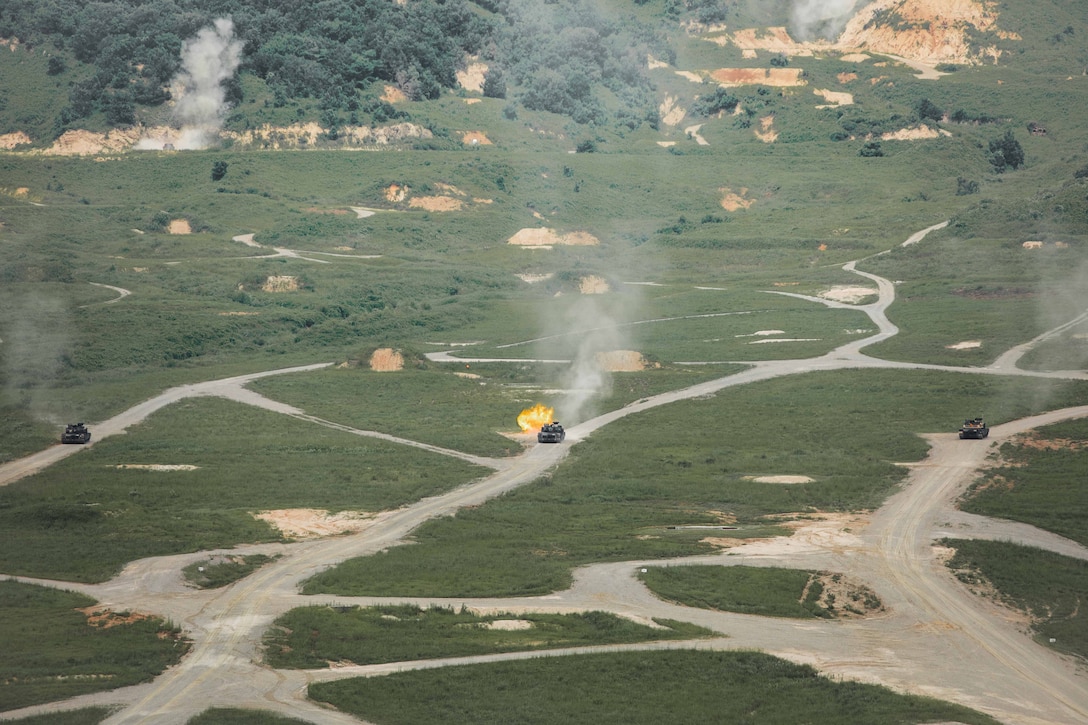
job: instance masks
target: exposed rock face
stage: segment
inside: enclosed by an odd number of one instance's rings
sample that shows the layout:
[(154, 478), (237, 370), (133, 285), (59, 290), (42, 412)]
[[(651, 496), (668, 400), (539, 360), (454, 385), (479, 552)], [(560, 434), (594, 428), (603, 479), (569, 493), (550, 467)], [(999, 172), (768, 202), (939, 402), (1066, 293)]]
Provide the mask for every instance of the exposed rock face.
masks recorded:
[(929, 63), (977, 63), (987, 56), (996, 60), (1001, 52), (995, 48), (977, 48), (970, 44), (971, 33), (991, 31), (1006, 39), (1019, 39), (1015, 34), (999, 32), (996, 27), (997, 13), (994, 3), (983, 0), (878, 0), (865, 7), (848, 22), (836, 45), (848, 48), (862, 48)]

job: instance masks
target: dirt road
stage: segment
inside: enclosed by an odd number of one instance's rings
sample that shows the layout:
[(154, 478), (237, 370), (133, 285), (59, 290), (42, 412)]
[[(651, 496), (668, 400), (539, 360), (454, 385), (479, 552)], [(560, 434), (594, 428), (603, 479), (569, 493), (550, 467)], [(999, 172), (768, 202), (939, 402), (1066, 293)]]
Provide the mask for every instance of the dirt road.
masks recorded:
[[(239, 547), (230, 553), (275, 553), (282, 557), (243, 580), (219, 590), (197, 591), (184, 586), (180, 569), (219, 551), (135, 561), (113, 580), (94, 586), (20, 579), (85, 592), (110, 609), (149, 612), (181, 624), (194, 642), (193, 651), (177, 666), (147, 684), (1, 714), (2, 719), (103, 704), (120, 707), (106, 723), (182, 723), (209, 707), (247, 707), (270, 710), (314, 723), (356, 723), (356, 719), (321, 708), (304, 697), (308, 682), (416, 668), (607, 649), (757, 648), (794, 661), (815, 664), (822, 672), (926, 694), (978, 708), (1005, 722), (1029, 725), (1088, 722), (1088, 677), (1070, 661), (1031, 641), (1010, 614), (967, 591), (940, 563), (930, 543), (936, 537), (955, 535), (1019, 540), (1088, 559), (1084, 547), (1031, 527), (969, 516), (955, 510), (954, 501), (978, 469), (991, 446), (1024, 429), (1088, 414), (1085, 407), (1054, 412), (992, 428), (989, 441), (959, 441), (954, 434), (930, 435), (930, 457), (912, 467), (906, 484), (868, 521), (848, 531), (815, 524), (787, 539), (747, 544), (717, 556), (593, 565), (578, 570), (571, 590), (535, 598), (466, 600), (418, 599), (417, 604), (464, 604), (482, 611), (610, 611), (642, 621), (661, 616), (696, 623), (722, 633), (723, 639), (503, 655), (308, 671), (271, 670), (260, 663), (260, 638), (275, 617), (294, 607), (319, 603), (364, 604), (407, 601), (403, 598), (304, 597), (297, 592), (302, 581), (346, 559), (371, 554), (398, 543), (423, 522), (484, 501), (534, 480), (565, 457), (568, 446), (535, 446), (510, 461), (477, 461), (496, 469), (494, 474), (455, 490), (373, 518), (357, 534), (286, 544)], [(657, 600), (637, 581), (641, 566), (700, 564), (789, 566), (847, 572), (875, 590), (888, 608), (885, 614), (859, 620), (828, 622), (796, 621), (691, 609)], [(879, 300), (863, 307), (880, 331), (818, 358), (756, 363), (744, 372), (642, 400), (568, 429), (568, 440), (576, 440), (625, 415), (753, 381), (820, 370), (872, 367), (941, 369), (973, 374), (1024, 374), (1086, 379), (1084, 371), (1042, 374), (1019, 371), (1011, 362), (998, 368), (969, 369), (887, 362), (865, 356), (862, 348), (897, 332), (884, 313), (895, 296), (890, 281), (857, 271), (878, 284)], [(321, 368), (313, 365), (174, 388), (95, 427), (96, 441), (121, 432), (163, 406), (192, 395), (219, 395), (334, 427), (342, 427), (246, 390), (243, 385), (256, 377)], [(0, 467), (0, 484), (7, 483), (81, 450), (79, 446), (57, 447)]]

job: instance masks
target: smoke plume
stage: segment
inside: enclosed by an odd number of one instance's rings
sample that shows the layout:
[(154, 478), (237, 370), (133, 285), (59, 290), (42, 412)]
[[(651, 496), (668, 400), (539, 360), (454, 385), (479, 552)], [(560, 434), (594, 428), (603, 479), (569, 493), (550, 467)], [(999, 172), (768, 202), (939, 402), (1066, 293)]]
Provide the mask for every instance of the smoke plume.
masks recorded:
[(232, 77), (240, 64), (243, 42), (234, 38), (233, 22), (227, 18), (220, 18), (184, 43), (182, 50), (182, 69), (172, 83), (177, 98), (174, 115), (181, 128), (175, 147), (179, 149), (198, 149), (207, 147), (215, 138), (220, 128), (227, 109), (223, 82)]
[(818, 38), (833, 40), (838, 36), (854, 13), (856, 8), (863, 0), (794, 0), (791, 11), (791, 29), (795, 37), (800, 40), (812, 40)]

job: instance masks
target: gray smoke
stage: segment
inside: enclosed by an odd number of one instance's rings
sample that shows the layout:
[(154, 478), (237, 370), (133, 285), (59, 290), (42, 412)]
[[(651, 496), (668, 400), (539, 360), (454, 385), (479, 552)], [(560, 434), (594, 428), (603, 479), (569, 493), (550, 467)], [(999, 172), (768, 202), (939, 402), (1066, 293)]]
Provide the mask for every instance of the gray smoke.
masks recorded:
[(223, 82), (232, 77), (240, 64), (243, 42), (234, 38), (233, 22), (226, 17), (214, 21), (213, 26), (202, 29), (195, 37), (185, 41), (182, 50), (182, 70), (173, 81), (177, 99), (174, 114), (182, 129), (175, 148), (205, 148), (214, 140), (220, 128), (227, 109)]
[(584, 330), (574, 336), (576, 344), (573, 352), (571, 365), (562, 373), (560, 385), (567, 393), (558, 403), (556, 415), (560, 421), (568, 420), (572, 423), (580, 422), (593, 414), (593, 402), (612, 393), (612, 374), (601, 366), (598, 354), (622, 348), (622, 336), (616, 318), (596, 296), (583, 296), (576, 301), (569, 311), (570, 328)]
[(5, 298), (5, 317), (0, 354), (3, 366), (0, 376), (3, 380), (5, 397), (19, 405), (27, 407), (35, 418), (60, 422), (63, 417), (46, 403), (47, 393), (64, 367), (64, 356), (71, 352), (70, 313), (61, 300), (41, 293), (31, 292), (18, 298)]
[(864, 0), (794, 0), (790, 16), (792, 34), (799, 40), (812, 40), (818, 38), (833, 40), (838, 36), (855, 12), (856, 7), (864, 3)]

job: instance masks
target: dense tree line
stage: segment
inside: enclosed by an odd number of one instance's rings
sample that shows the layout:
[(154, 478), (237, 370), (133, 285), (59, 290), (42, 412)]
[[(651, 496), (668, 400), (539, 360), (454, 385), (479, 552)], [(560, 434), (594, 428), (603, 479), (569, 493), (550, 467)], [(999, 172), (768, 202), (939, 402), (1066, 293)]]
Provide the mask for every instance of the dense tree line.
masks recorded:
[[(170, 99), (169, 82), (178, 73), (183, 43), (219, 17), (233, 20), (235, 36), (244, 43), (242, 69), (266, 81), (278, 106), (300, 98), (317, 98), (325, 115), (336, 119), (338, 110), (365, 111), (368, 101), (359, 91), (378, 80), (395, 84), (413, 99), (434, 98), (456, 84), (455, 73), (468, 56), (478, 55), (491, 66), (485, 95), (510, 98), (526, 108), (560, 113), (586, 124), (618, 123), (632, 128), (657, 120), (646, 70), (646, 52), (670, 55), (661, 33), (630, 18), (604, 18), (588, 0), (414, 0), (403, 4), (386, 0), (318, 0), (306, 3), (278, 0), (6, 0), (0, 4), (0, 37), (15, 37), (31, 45), (50, 45), (61, 52), (49, 66), (50, 75), (70, 72), (69, 57), (94, 67), (93, 74), (70, 85), (68, 102), (55, 124), (57, 133), (78, 120), (101, 110), (112, 125), (133, 123), (137, 106), (156, 106)], [(227, 82), (227, 101), (241, 101), (241, 87), (236, 78)], [(713, 3), (703, 1), (692, 6), (703, 13)]]

